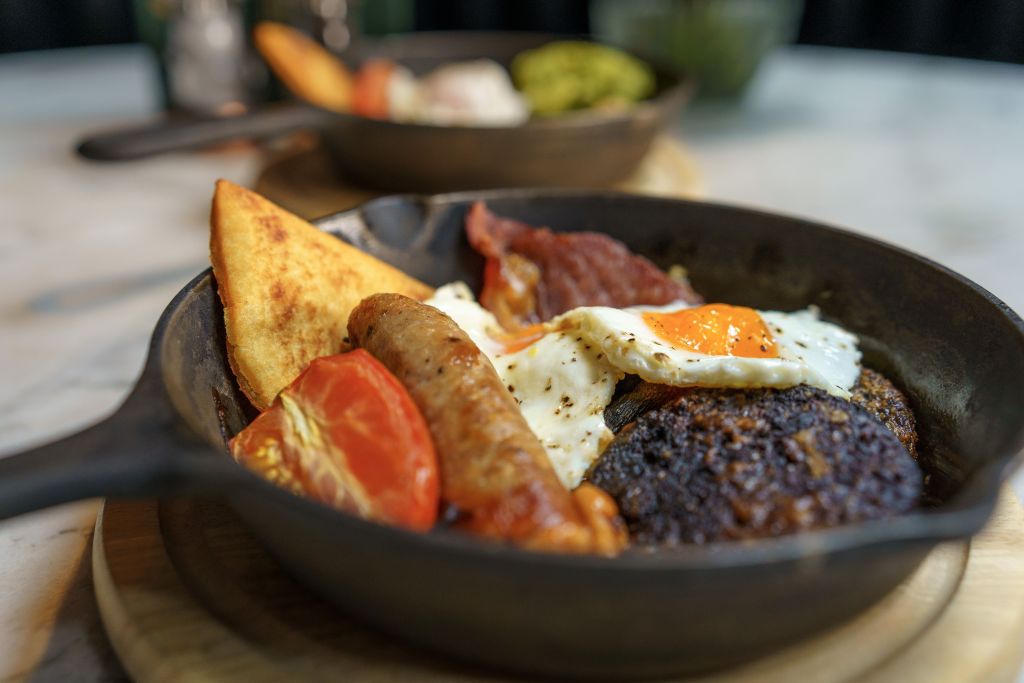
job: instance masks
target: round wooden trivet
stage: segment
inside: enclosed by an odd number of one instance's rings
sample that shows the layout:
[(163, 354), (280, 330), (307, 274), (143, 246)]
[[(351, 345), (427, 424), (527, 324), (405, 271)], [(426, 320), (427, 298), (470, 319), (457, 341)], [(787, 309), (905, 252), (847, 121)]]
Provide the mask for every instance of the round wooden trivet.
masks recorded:
[[(356, 623), (288, 577), (223, 505), (192, 500), (168, 503), (108, 501), (97, 522), (93, 551), (93, 571), (97, 599), (107, 632), (127, 671), (139, 682), (187, 681), (257, 683), (263, 681), (334, 680), (399, 683), (415, 681), (497, 682), (517, 679), (477, 670), (422, 652)], [(883, 601), (848, 624), (743, 668), (691, 680), (703, 683), (845, 683), (884, 682), (975, 683), (1013, 680), (1024, 658), (1024, 511), (1013, 493), (1006, 490), (989, 527), (970, 544), (949, 544), (936, 549), (912, 577)]]
[[(310, 219), (351, 208), (383, 193), (358, 187), (339, 174), (333, 167), (325, 150), (311, 138), (301, 139), (290, 148), (272, 155), (254, 183), (255, 191), (303, 218)], [(695, 161), (681, 144), (666, 135), (656, 140), (648, 154), (632, 177), (613, 189), (653, 195), (692, 198), (703, 197), (703, 187)]]

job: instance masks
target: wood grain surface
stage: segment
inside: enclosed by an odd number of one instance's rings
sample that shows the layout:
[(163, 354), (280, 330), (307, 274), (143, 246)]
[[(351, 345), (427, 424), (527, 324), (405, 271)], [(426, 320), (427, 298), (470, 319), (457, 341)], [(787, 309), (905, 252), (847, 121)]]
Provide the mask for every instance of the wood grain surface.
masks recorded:
[[(408, 681), (498, 682), (518, 680), (467, 667), (423, 652), (362, 626), (293, 581), (247, 532), (228, 509), (214, 502), (174, 501), (158, 505), (153, 502), (108, 502), (97, 522), (93, 553), (94, 584), (107, 632), (127, 671), (141, 683), (170, 681), (245, 682), (296, 680), (344, 680), (397, 683)], [(690, 680), (705, 683), (771, 683), (787, 681), (834, 683), (899, 681), (903, 682), (968, 683), (1011, 681), (1024, 658), (1024, 511), (1015, 496), (1006, 491), (988, 528), (969, 544), (947, 544), (936, 549), (913, 576), (886, 599), (848, 624), (743, 668)]]

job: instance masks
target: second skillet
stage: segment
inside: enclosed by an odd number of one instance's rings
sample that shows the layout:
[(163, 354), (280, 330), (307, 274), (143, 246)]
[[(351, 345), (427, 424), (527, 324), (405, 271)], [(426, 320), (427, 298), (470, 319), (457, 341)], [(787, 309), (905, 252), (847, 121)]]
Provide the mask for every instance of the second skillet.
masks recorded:
[[(81, 143), (78, 151), (87, 158), (109, 161), (134, 159), (246, 137), (263, 138), (293, 130), (309, 128), (319, 130), (326, 148), (342, 172), (359, 183), (386, 190), (432, 192), (486, 188), (540, 186), (606, 187), (627, 178), (635, 170), (658, 134), (674, 121), (690, 94), (691, 84), (678, 76), (656, 69), (657, 89), (653, 97), (619, 113), (580, 111), (527, 122), (514, 127), (464, 127), (398, 123), (332, 112), (299, 102), (269, 107), (243, 116), (164, 124), (96, 136)], [(486, 57), (508, 66), (518, 53), (562, 38), (553, 34), (485, 32), (425, 32), (392, 37), (354, 47), (345, 57), (356, 63), (372, 57), (385, 57), (408, 67), (420, 75), (446, 63)]]
[(836, 625), (882, 598), (912, 571), (938, 541), (968, 537), (982, 528), (1024, 441), (1024, 322), (985, 290), (934, 263), (874, 240), (797, 219), (725, 206), (609, 193), (509, 191), (421, 197), (388, 197), (320, 221), (320, 226), (433, 285), (461, 279), (478, 286), (483, 260), (465, 242), (462, 220), (471, 201), (482, 197), (497, 214), (567, 230), (604, 230), (663, 266), (686, 265), (696, 289), (708, 298), (766, 309), (792, 310), (818, 304), (824, 315), (859, 335), (866, 360), (908, 389), (918, 418), (921, 457), (932, 507), (898, 518), (768, 539), (607, 558), (530, 553), (446, 530), (417, 534), (360, 520), (278, 489), (232, 461), (223, 444), (252, 417), (228, 364), (222, 311), (210, 271), (197, 276), (171, 301), (156, 328), (144, 374), (124, 406), (106, 422), (54, 444), (0, 459), (0, 518), (84, 497), (203, 493), (226, 499), (294, 575), (367, 622), (428, 647), (490, 666), (558, 677), (639, 678), (698, 672), (741, 663)]

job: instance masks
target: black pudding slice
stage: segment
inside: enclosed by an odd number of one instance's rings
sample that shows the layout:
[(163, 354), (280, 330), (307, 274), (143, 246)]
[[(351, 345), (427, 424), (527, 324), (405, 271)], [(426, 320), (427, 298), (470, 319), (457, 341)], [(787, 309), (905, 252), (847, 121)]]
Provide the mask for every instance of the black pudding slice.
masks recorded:
[(896, 435), (910, 454), (916, 458), (917, 454), (916, 445), (918, 438), (916, 431), (916, 420), (907, 398), (891, 381), (881, 374), (867, 368), (862, 368), (857, 384), (852, 389), (851, 401), (867, 410)]
[(897, 437), (863, 408), (814, 388), (800, 386), (786, 389), (688, 389), (670, 403), (646, 413), (622, 429), (590, 471), (587, 479), (610, 494), (617, 502), (635, 545), (669, 545), (759, 538), (882, 518), (906, 512), (917, 506), (922, 487), (921, 470)]

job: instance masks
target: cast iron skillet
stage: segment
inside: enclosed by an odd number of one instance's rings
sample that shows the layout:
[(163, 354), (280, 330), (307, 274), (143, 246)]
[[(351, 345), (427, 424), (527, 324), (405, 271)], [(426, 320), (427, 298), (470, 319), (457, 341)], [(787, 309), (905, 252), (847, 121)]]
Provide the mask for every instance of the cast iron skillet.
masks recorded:
[(812, 304), (861, 336), (866, 359), (910, 392), (918, 418), (930, 509), (892, 520), (761, 541), (605, 558), (534, 554), (492, 544), (449, 531), (418, 535), (361, 521), (278, 490), (231, 462), (223, 440), (243, 427), (250, 408), (240, 396), (226, 360), (222, 313), (210, 271), (200, 274), (173, 299), (156, 327), (146, 368), (132, 395), (110, 420), (62, 441), (0, 460), (0, 518), (89, 496), (140, 496), (202, 492), (226, 499), (293, 574), (367, 622), (431, 648), (492, 666), (560, 677), (646, 677), (702, 671), (737, 664), (835, 625), (879, 600), (914, 569), (936, 542), (969, 537), (983, 526), (1024, 442), (1024, 322), (984, 289), (934, 263), (882, 243), (803, 220), (706, 203), (562, 190), (387, 197), (320, 221), (322, 227), (435, 285), (461, 278), (478, 286), (483, 263), (465, 244), (462, 226), (468, 203), (482, 196), (497, 213), (564, 230), (604, 230), (664, 266), (683, 263), (706, 298), (787, 311)]
[[(243, 116), (153, 126), (101, 135), (82, 142), (78, 149), (82, 155), (95, 160), (125, 160), (247, 137), (262, 138), (301, 128), (318, 128), (332, 158), (345, 174), (360, 184), (391, 190), (441, 191), (502, 187), (546, 186), (605, 187), (627, 178), (639, 164), (657, 134), (673, 121), (689, 96), (692, 84), (669, 72), (657, 69), (658, 89), (654, 97), (618, 114), (587, 111), (532, 121), (517, 127), (449, 127), (393, 123), (331, 112), (298, 102), (262, 109)], [(422, 74), (448, 62), (486, 57), (508, 66), (517, 53), (561, 38), (551, 34), (487, 32), (425, 33), (394, 37), (361, 45), (345, 56), (353, 64), (371, 57), (388, 57)]]

